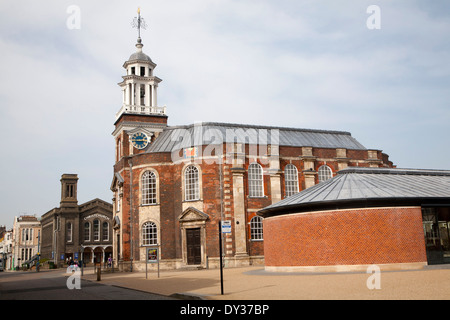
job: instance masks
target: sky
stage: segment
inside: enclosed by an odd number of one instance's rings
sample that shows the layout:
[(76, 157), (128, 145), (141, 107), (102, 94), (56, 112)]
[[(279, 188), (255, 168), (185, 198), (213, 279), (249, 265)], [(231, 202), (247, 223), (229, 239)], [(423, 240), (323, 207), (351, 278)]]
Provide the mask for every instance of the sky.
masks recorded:
[(121, 108), (122, 94), (119, 85), (125, 72), (122, 65), (136, 49), (137, 30), (130, 26), (139, 6), (148, 28), (141, 31), (143, 50), (157, 65), (154, 74), (163, 80), (158, 87), (158, 105), (167, 107), (169, 125), (184, 125), (205, 121), (347, 131), (367, 148), (383, 150), (399, 168), (450, 169), (450, 107), (450, 2), (446, 0), (276, 0), (183, 0), (111, 1), (57, 0), (49, 1), (0, 0), (0, 163), (2, 170), (0, 186), (0, 224), (12, 228), (14, 216), (34, 215), (38, 217), (60, 204), (60, 178), (63, 173), (78, 173), (78, 204), (98, 198), (111, 202), (110, 185), (113, 177), (114, 143), (112, 135), (116, 112)]

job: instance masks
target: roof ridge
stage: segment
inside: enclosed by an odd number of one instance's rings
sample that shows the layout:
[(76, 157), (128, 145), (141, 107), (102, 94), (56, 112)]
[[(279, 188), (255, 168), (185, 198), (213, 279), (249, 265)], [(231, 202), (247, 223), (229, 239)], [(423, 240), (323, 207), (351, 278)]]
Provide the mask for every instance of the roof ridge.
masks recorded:
[(348, 168), (338, 171), (338, 174), (349, 174), (353, 173), (360, 174), (379, 174), (402, 175), (417, 175), (438, 176), (450, 176), (450, 170), (432, 169), (425, 169), (403, 168), (380, 168), (358, 167), (348, 167)]
[(274, 129), (290, 131), (308, 132), (315, 133), (341, 134), (351, 136), (351, 133), (347, 131), (334, 130), (316, 129), (300, 128), (277, 126), (262, 125), (246, 124), (230, 123), (212, 122), (198, 122), (200, 123), (195, 123), (187, 125), (167, 126), (164, 130), (186, 129), (195, 127), (196, 126), (223, 126), (230, 127), (247, 128), (270, 129)]

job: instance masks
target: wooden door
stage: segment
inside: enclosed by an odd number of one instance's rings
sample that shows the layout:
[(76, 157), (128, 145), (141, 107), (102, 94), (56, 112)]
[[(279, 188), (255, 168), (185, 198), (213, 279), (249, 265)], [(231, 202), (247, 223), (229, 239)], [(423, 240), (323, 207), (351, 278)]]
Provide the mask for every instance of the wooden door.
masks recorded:
[(189, 265), (197, 265), (201, 264), (201, 245), (200, 228), (195, 228), (191, 229), (186, 229), (186, 233), (187, 255), (187, 261)]

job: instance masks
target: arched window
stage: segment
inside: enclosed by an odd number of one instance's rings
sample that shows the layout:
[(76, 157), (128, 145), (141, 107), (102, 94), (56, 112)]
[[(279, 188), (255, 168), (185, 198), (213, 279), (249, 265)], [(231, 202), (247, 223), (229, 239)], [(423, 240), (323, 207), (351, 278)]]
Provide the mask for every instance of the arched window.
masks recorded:
[(288, 197), (294, 194), (299, 192), (298, 183), (298, 172), (297, 167), (291, 164), (287, 164), (285, 168), (284, 175), (285, 173), (285, 193), (286, 197)]
[(93, 223), (93, 240), (95, 241), (99, 241), (100, 239), (100, 225), (99, 220), (94, 220)]
[(142, 233), (143, 245), (157, 245), (157, 228), (155, 223), (153, 222), (147, 222), (143, 224), (142, 229)]
[(248, 174), (249, 196), (251, 197), (263, 197), (264, 195), (263, 173), (262, 166), (257, 163), (253, 163), (249, 165), (248, 170)]
[(90, 223), (88, 222), (87, 221), (84, 225), (84, 241), (90, 241)]
[(198, 200), (200, 199), (199, 186), (199, 172), (197, 167), (193, 165), (191, 165), (186, 168), (185, 173), (185, 200), (187, 201)]
[(250, 226), (251, 240), (263, 240), (263, 228), (262, 217), (258, 216), (256, 216), (252, 218), (250, 222)]
[(318, 170), (319, 183), (323, 182), (331, 178), (332, 178), (332, 171), (330, 167), (326, 165), (322, 165)]
[(102, 240), (104, 241), (108, 241), (109, 239), (109, 226), (108, 222), (103, 222), (102, 227)]
[(157, 202), (157, 195), (156, 176), (154, 172), (150, 171), (146, 171), (142, 176), (141, 183), (142, 181), (142, 204), (146, 205), (151, 204), (156, 204)]

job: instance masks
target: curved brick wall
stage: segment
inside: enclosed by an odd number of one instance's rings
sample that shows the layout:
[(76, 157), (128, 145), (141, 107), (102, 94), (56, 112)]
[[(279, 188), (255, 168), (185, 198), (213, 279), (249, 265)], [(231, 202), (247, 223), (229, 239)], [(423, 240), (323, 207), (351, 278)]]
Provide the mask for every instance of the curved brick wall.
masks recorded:
[(422, 223), (421, 207), (410, 207), (404, 208), (394, 207), (392, 208), (367, 208), (292, 214), (272, 217), (264, 219), (264, 243), (265, 263), (266, 267), (285, 267), (351, 265), (413, 263), (423, 263), (427, 262)]

